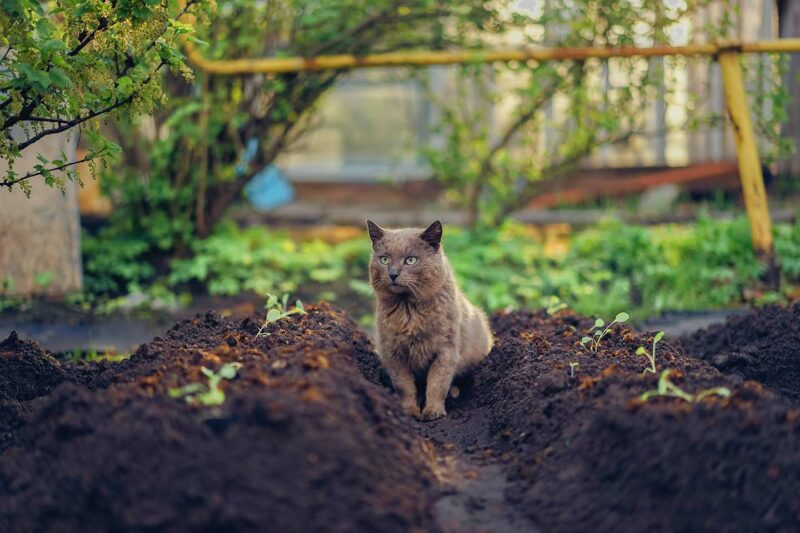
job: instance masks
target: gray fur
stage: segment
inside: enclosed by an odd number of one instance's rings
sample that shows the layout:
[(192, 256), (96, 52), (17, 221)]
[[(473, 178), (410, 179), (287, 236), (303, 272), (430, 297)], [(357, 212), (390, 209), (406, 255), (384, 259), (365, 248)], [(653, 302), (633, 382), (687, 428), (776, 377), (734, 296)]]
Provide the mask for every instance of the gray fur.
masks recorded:
[[(452, 270), (441, 246), (442, 226), (438, 220), (426, 229), (410, 228), (392, 230), (384, 229), (371, 221), (366, 221), (373, 248), (369, 269), (370, 281), (376, 295), (376, 320), (379, 356), (401, 398), (402, 409), (408, 414), (430, 420), (446, 415), (444, 403), (454, 377), (469, 371), (487, 356), (493, 346), (493, 338), (485, 313), (467, 300), (457, 286)], [(425, 406), (420, 410), (415, 382), (416, 378), (426, 378)], [(409, 257), (416, 257), (416, 263), (409, 265), (405, 260)], [(387, 265), (380, 261), (384, 256), (389, 258)], [(393, 283), (390, 274), (397, 276)]]

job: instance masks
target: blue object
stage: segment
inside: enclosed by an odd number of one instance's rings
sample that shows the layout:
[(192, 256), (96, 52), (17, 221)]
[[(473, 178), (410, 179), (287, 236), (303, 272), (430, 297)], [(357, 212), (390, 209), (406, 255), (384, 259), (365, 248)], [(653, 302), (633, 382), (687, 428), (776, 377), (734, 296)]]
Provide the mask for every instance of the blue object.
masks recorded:
[(267, 211), (275, 208), (290, 202), (294, 199), (294, 191), (291, 185), (275, 166), (269, 165), (254, 176), (245, 186), (245, 190), (248, 200), (255, 209), (261, 211)]
[[(256, 174), (245, 186), (245, 193), (250, 203), (256, 210), (267, 211), (288, 203), (294, 199), (294, 190), (290, 184), (277, 168), (272, 165), (268, 165)], [(254, 138), (249, 138), (244, 153), (236, 169), (237, 175), (242, 175), (247, 169), (257, 153), (258, 141)]]
[(247, 143), (244, 154), (242, 154), (242, 157), (236, 168), (236, 172), (239, 176), (245, 173), (248, 167), (254, 158), (257, 152), (258, 146), (258, 141), (254, 138), (250, 138)]

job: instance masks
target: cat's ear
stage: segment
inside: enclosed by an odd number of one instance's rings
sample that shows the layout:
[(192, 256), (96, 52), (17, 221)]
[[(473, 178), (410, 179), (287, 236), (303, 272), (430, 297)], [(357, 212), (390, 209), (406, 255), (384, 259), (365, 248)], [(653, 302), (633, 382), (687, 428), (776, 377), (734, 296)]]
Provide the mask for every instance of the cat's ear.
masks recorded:
[(441, 222), (437, 220), (434, 222), (420, 234), (420, 239), (427, 243), (436, 250), (439, 249), (442, 237), (443, 231)]
[(385, 233), (383, 229), (371, 220), (366, 220), (369, 235), (373, 243), (373, 244), (382, 239)]

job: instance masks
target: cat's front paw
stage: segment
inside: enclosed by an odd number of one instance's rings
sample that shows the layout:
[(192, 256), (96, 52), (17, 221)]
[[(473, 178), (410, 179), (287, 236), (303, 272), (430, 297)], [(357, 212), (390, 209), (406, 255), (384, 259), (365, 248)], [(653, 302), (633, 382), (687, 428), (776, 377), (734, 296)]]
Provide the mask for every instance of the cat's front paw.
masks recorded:
[(439, 406), (426, 405), (421, 414), (421, 419), (427, 421), (434, 420), (446, 416), (446, 412), (443, 405)]
[(419, 419), (420, 415), (420, 410), (419, 405), (415, 402), (408, 402), (402, 404), (402, 410), (405, 415), (414, 417)]

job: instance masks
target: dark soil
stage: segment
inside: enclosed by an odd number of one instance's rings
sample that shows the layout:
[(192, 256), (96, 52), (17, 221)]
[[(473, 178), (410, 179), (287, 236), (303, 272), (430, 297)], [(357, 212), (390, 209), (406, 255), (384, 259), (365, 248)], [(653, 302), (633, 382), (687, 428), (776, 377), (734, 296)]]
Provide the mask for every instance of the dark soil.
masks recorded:
[[(263, 531), (265, 527), (275, 531), (381, 531), (436, 530), (432, 512), (434, 490), (433, 449), (411, 430), (410, 421), (399, 415), (390, 392), (363, 379), (352, 361), (358, 353), (371, 351), (368, 341), (344, 315), (326, 306), (310, 308), (308, 316), (271, 325), (268, 337), (255, 339), (259, 324), (250, 319), (234, 321), (211, 313), (177, 325), (166, 336), (141, 347), (128, 361), (104, 365), (87, 386), (64, 383), (33, 412), (0, 459), (0, 531)], [(229, 360), (243, 363), (236, 379), (226, 383), (227, 401), (220, 408), (199, 408), (168, 396), (168, 388), (204, 380), (200, 367), (216, 368)]]
[[(685, 356), (677, 343), (661, 341), (657, 348), (658, 370), (672, 368), (674, 383), (690, 394), (710, 387), (727, 386), (733, 394), (726, 400), (714, 396), (695, 404), (674, 398), (657, 398), (644, 402), (638, 399), (643, 392), (657, 388), (657, 375), (642, 375), (646, 358), (634, 354), (639, 345), (650, 347), (652, 336), (618, 328), (605, 338), (597, 354), (581, 349), (577, 341), (591, 323), (569, 315), (557, 321), (540, 314), (523, 312), (496, 317), (493, 323), (499, 338), (490, 363), (477, 372), (475, 396), (491, 406), (492, 432), (501, 437), (498, 449), (509, 465), (510, 487), (505, 494), (546, 531), (645, 531), (741, 531), (794, 530), (800, 525), (800, 411), (755, 383), (725, 376), (703, 361)], [(569, 362), (580, 363), (571, 378)]]
[(55, 359), (43, 351), (36, 343), (19, 339), (15, 331), (10, 336), (0, 343), (0, 452), (6, 447), (14, 433), (22, 427), (25, 415), (29, 410), (29, 405), (33, 400), (50, 394), (55, 387), (66, 379), (66, 374)]
[[(657, 387), (658, 375), (642, 373), (647, 360), (634, 354), (638, 346), (651, 346), (651, 335), (618, 327), (604, 338), (596, 354), (577, 344), (592, 322), (574, 315), (518, 312), (493, 317), (497, 347), (474, 375), (460, 383), (462, 394), (448, 404), (448, 417), (427, 424), (403, 417), (368, 340), (343, 313), (325, 304), (310, 308), (309, 314), (271, 324), (267, 337), (257, 339), (258, 317), (231, 320), (211, 313), (180, 323), (121, 363), (75, 364), (55, 361), (35, 345), (12, 337), (0, 345), (0, 394), (16, 413), (10, 418), (0, 409), (0, 432), (5, 431), (5, 452), (0, 440), (0, 531), (332, 531), (796, 531), (800, 526), (800, 408), (744, 375), (725, 375), (703, 360), (688, 356), (677, 341), (663, 340), (657, 347), (658, 373), (669, 367), (672, 381), (689, 394), (713, 387), (728, 387), (730, 398), (710, 396), (696, 403), (661, 396), (642, 402), (640, 394)], [(221, 407), (198, 407), (168, 396), (169, 388), (204, 381), (200, 367), (215, 369), (232, 360), (243, 364), (235, 380), (222, 382), (228, 398)], [(778, 322), (795, 316), (796, 310), (766, 309)], [(6, 374), (19, 376), (27, 384), (16, 387)], [(786, 389), (798, 395), (798, 381)]]
[(758, 309), (747, 315), (730, 318), (725, 324), (709, 327), (681, 340), (688, 351), (708, 361), (724, 373), (747, 379), (756, 380), (772, 389), (796, 404), (800, 404), (800, 302), (788, 307), (771, 305)]

